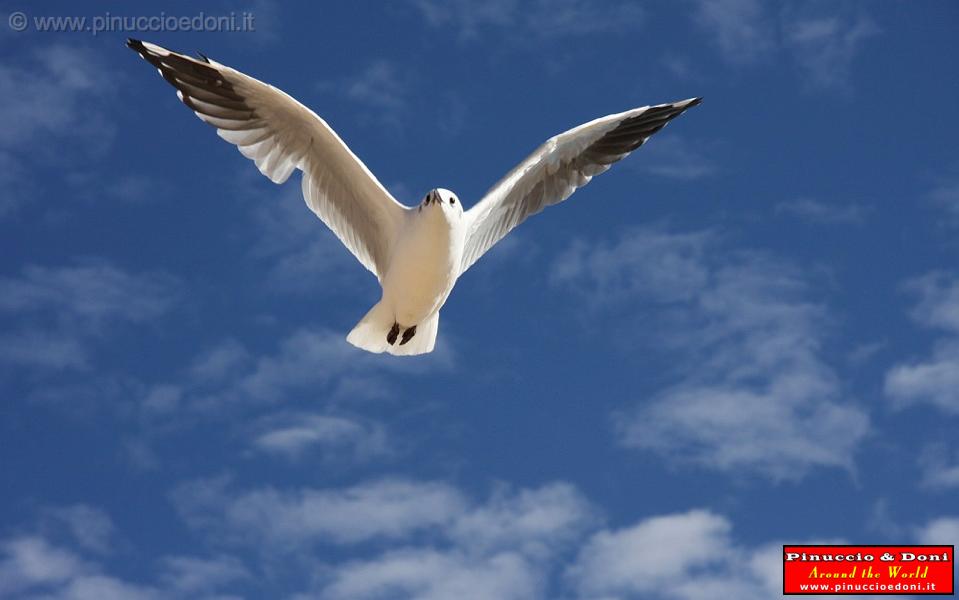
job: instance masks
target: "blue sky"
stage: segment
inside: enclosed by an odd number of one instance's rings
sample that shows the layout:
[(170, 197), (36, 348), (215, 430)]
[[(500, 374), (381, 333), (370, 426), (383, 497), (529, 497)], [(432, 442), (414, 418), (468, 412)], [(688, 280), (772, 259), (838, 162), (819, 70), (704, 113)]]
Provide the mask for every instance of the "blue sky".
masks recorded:
[[(780, 544), (819, 541), (862, 543), (959, 543), (959, 246), (959, 183), (956, 3), (777, 3), (725, 0), (660, 3), (495, 0), (484, 2), (418, 0), (388, 3), (321, 3), (310, 9), (257, 4), (183, 3), (138, 13), (107, 4), (46, 3), (42, 10), (4, 1), (3, 15), (190, 15), (252, 11), (256, 31), (63, 33), (0, 30), (0, 390), (0, 598), (648, 599), (771, 598), (781, 590)], [(463, 276), (444, 309), (436, 352), (416, 359), (373, 356), (349, 347), (344, 336), (379, 296), (376, 282), (305, 207), (296, 181), (275, 187), (177, 101), (172, 89), (122, 43), (127, 34), (183, 51), (197, 51), (280, 87), (323, 116), (399, 200), (412, 205), (434, 186), (454, 189), (467, 206), (546, 138), (593, 118), (639, 106), (703, 95), (705, 101), (566, 202), (528, 221)]]

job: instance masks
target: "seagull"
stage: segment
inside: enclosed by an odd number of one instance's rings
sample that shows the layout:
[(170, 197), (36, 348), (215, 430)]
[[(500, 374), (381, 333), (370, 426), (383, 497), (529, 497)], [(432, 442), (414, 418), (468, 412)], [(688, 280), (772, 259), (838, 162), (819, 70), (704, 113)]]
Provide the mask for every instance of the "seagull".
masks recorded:
[(347, 342), (370, 352), (413, 356), (434, 350), (440, 311), (460, 276), (502, 238), (529, 217), (561, 201), (645, 143), (669, 121), (701, 102), (701, 98), (641, 107), (597, 119), (550, 138), (500, 180), (468, 211), (457, 195), (446, 188), (431, 189), (417, 206), (411, 208), (398, 202), (323, 119), (283, 91), (200, 54), (196, 59), (141, 40), (128, 39), (127, 45), (159, 70), (160, 75), (176, 88), (179, 99), (202, 120), (216, 128), (218, 136), (232, 144), (274, 183), (283, 184), (296, 169), (302, 171), (302, 192), (307, 205), (365, 267), (377, 277), (383, 291), (380, 299), (348, 334)]

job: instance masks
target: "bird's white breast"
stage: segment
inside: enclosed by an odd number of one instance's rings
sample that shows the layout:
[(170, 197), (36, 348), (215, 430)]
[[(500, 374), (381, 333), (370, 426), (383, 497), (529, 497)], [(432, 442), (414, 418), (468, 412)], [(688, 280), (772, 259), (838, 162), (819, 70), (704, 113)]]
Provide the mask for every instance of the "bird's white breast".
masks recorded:
[(420, 323), (439, 309), (447, 298), (459, 274), (466, 228), (454, 212), (439, 206), (427, 206), (411, 214), (392, 251), (389, 269), (382, 281), (383, 298), (393, 310), (397, 322), (402, 326), (411, 326)]

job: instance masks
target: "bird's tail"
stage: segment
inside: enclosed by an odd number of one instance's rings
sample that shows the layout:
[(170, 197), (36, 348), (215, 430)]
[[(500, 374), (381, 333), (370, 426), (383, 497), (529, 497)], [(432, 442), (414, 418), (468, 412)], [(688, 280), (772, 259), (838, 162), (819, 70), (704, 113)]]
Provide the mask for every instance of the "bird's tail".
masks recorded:
[(395, 322), (393, 311), (382, 300), (370, 309), (347, 336), (347, 341), (357, 347), (375, 353), (388, 352), (395, 355), (415, 355), (429, 353), (434, 349), (439, 317), (438, 311), (421, 323), (417, 324), (416, 333), (406, 343), (401, 345), (401, 339), (395, 339), (394, 343), (390, 344), (387, 338)]

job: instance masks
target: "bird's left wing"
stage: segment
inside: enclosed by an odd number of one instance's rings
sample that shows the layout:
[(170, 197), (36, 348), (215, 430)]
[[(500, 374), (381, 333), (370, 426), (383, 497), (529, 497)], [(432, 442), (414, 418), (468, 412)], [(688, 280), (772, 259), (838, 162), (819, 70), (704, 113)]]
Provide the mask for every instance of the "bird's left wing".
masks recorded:
[(576, 190), (642, 145), (651, 136), (687, 109), (700, 103), (701, 97), (673, 103), (643, 107), (598, 119), (570, 130), (548, 140), (488, 191), (484, 198), (467, 212), (467, 236), (460, 272), (465, 271), (500, 239), (530, 216), (566, 199)]
[(303, 193), (308, 206), (337, 236), (366, 268), (381, 278), (388, 267), (389, 253), (409, 210), (397, 202), (331, 128), (316, 114), (279, 89), (209, 59), (198, 60), (149, 43), (130, 39), (127, 44), (158, 69), (161, 75), (177, 89), (178, 96), (201, 119), (216, 128), (220, 137), (237, 146), (243, 155), (253, 160), (260, 171), (276, 183), (283, 183), (296, 168), (303, 171)]

